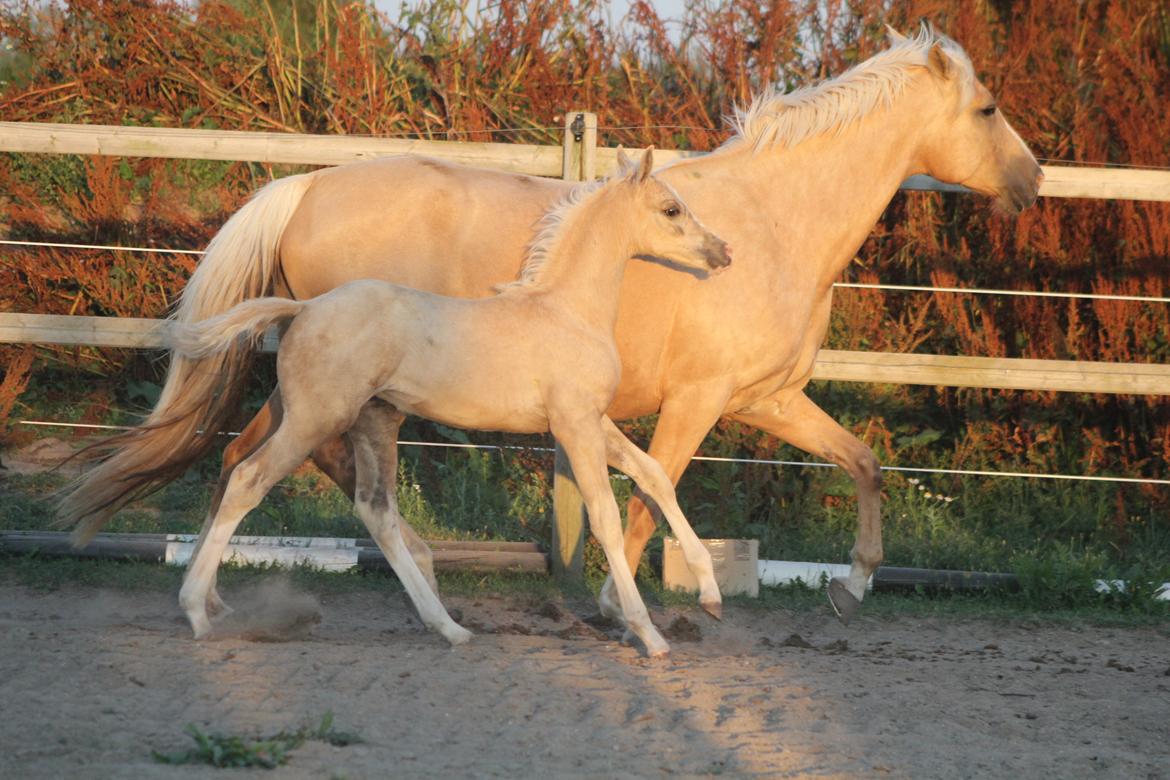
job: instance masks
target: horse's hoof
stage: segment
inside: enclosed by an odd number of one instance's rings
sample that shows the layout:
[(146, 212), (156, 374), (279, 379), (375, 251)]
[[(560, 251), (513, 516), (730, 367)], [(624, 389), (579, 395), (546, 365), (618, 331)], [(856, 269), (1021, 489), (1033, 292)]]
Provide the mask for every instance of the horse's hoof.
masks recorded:
[(457, 625), (454, 629), (449, 631), (443, 635), (452, 647), (466, 644), (474, 635), (472, 632)]
[(722, 619), (722, 601), (717, 601), (715, 602), (700, 602), (700, 605), (705, 612), (715, 619), (721, 621)]
[(862, 604), (847, 588), (840, 578), (835, 578), (830, 581), (828, 588), (828, 597), (835, 612), (842, 624), (847, 625)]

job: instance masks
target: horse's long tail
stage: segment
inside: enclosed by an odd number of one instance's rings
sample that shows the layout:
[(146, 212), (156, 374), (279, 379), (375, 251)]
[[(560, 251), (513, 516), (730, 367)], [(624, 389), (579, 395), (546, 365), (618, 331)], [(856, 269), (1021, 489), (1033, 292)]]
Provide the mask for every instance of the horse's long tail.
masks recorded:
[[(70, 486), (56, 508), (61, 525), (75, 525), (74, 544), (82, 545), (89, 541), (105, 521), (123, 506), (164, 486), (208, 452), (236, 409), (252, 357), (251, 345), (235, 343), (225, 350), (190, 359), (173, 353), (165, 383), (154, 410), (140, 426), (109, 438), (84, 450), (84, 458), (102, 460)], [(313, 173), (281, 179), (265, 186), (223, 226), (211, 242), (184, 290), (172, 319), (180, 324), (208, 319), (247, 299), (268, 293), (277, 270), (277, 250), (282, 234), (311, 183)]]
[(276, 297), (268, 297), (246, 301), (235, 306), (223, 314), (192, 324), (176, 324), (170, 335), (171, 347), (175, 353), (185, 358), (203, 360), (222, 353), (236, 346), (242, 341), (255, 343), (270, 325), (286, 321), (294, 317), (306, 306), (306, 302)]

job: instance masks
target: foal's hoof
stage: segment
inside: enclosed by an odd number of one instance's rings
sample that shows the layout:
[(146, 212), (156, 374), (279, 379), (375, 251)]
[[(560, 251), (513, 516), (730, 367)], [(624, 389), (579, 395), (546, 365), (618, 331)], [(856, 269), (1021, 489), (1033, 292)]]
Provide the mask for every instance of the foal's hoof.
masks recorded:
[(721, 621), (722, 619), (722, 601), (716, 601), (714, 602), (699, 602), (702, 609), (715, 619)]
[(452, 647), (466, 644), (474, 635), (472, 632), (459, 626), (455, 626), (455, 628), (444, 633), (444, 636)]
[(862, 604), (847, 588), (841, 578), (835, 578), (830, 581), (828, 588), (828, 597), (835, 612), (842, 624), (847, 625)]
[(193, 618), (189, 618), (192, 629), (194, 639), (198, 641), (207, 638), (211, 633), (211, 622), (205, 619), (199, 620)]

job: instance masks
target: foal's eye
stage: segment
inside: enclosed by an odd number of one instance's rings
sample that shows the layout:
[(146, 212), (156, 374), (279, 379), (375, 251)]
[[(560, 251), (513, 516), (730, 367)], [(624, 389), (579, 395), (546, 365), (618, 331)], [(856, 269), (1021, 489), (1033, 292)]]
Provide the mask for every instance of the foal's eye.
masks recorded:
[(680, 208), (676, 203), (665, 206), (662, 213), (670, 219), (676, 218), (682, 213)]
[(997, 108), (994, 104), (981, 109), (980, 112), (983, 116), (989, 117), (995, 114)]

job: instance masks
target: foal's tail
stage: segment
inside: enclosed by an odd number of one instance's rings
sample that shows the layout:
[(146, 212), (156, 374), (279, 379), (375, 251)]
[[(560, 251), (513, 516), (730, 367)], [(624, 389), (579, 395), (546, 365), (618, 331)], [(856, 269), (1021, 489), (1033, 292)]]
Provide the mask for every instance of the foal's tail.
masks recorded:
[(202, 360), (216, 356), (236, 346), (241, 342), (255, 344), (269, 326), (286, 321), (294, 317), (306, 306), (306, 302), (276, 297), (268, 297), (246, 301), (217, 316), (192, 324), (176, 324), (170, 335), (171, 347), (175, 353), (186, 358)]
[[(154, 410), (142, 425), (85, 448), (82, 457), (102, 461), (73, 484), (57, 506), (61, 525), (75, 525), (74, 544), (82, 545), (89, 541), (105, 521), (127, 503), (163, 487), (208, 452), (236, 410), (253, 353), (248, 345), (232, 344), (219, 351), (209, 351), (193, 358), (172, 354), (166, 381)], [(271, 292), (278, 265), (277, 251), (281, 236), (313, 180), (313, 173), (280, 179), (265, 186), (223, 226), (210, 243), (184, 290), (172, 319), (180, 325), (210, 318), (243, 301)]]

